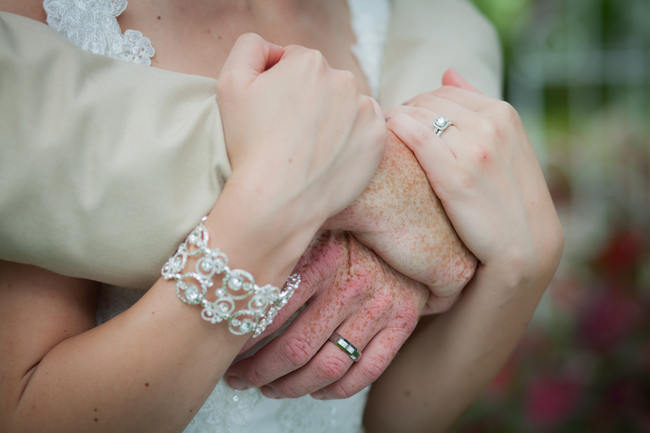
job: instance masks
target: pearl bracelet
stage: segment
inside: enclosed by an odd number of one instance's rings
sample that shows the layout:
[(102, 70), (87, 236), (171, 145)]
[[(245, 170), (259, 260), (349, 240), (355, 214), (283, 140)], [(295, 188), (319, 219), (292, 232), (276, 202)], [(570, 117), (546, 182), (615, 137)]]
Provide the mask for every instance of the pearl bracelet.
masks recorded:
[[(176, 279), (176, 292), (179, 299), (185, 303), (202, 306), (201, 317), (212, 324), (227, 321), (230, 332), (237, 335), (242, 335), (253, 332), (253, 337), (260, 336), (273, 320), (281, 308), (285, 306), (300, 284), (300, 274), (291, 274), (283, 289), (270, 285), (258, 286), (249, 272), (242, 270), (229, 268), (227, 255), (217, 249), (208, 249), (209, 235), (204, 223), (208, 217), (203, 217), (200, 223), (179, 246), (176, 253), (166, 262), (161, 271), (162, 277), (167, 280)], [(215, 290), (216, 299), (210, 302), (206, 297), (208, 289), (214, 286), (213, 277), (223, 274), (222, 285)], [(195, 270), (184, 271), (188, 258), (197, 256)], [(248, 300), (245, 307), (236, 311), (236, 302)]]

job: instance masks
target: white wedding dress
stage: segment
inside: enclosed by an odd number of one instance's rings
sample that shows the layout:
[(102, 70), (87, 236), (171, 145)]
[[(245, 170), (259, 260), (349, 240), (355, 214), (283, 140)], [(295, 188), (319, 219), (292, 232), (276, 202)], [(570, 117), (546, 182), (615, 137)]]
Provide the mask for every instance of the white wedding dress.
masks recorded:
[[(297, 433), (357, 433), (363, 431), (361, 420), (368, 389), (346, 400), (319, 401), (307, 396), (301, 398), (276, 400), (266, 398), (256, 389), (241, 391), (233, 390), (220, 381), (197, 414), (185, 430), (186, 433)], [(138, 31), (132, 30), (121, 31), (117, 18), (127, 8), (127, 0), (43, 0), (48, 25), (80, 47), (91, 52), (131, 62), (151, 65), (150, 59), (156, 54), (152, 42)], [(352, 48), (376, 97), (379, 86), (380, 70), (390, 11), (389, 0), (348, 0), (353, 28), (357, 37), (357, 43)], [(97, 324), (103, 323), (128, 308), (140, 298), (145, 292), (106, 286), (101, 288), (97, 314)]]

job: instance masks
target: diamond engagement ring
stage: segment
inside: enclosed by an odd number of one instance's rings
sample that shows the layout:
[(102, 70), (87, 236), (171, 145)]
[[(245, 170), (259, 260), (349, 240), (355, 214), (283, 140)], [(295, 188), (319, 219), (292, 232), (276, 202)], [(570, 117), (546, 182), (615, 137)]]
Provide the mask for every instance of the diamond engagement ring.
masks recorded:
[(436, 135), (441, 136), (444, 131), (451, 126), (453, 126), (453, 123), (448, 119), (442, 116), (439, 116), (433, 123), (434, 131)]
[(349, 356), (355, 363), (361, 358), (361, 352), (351, 343), (346, 339), (341, 336), (337, 333), (335, 333), (330, 336), (329, 341), (333, 343)]

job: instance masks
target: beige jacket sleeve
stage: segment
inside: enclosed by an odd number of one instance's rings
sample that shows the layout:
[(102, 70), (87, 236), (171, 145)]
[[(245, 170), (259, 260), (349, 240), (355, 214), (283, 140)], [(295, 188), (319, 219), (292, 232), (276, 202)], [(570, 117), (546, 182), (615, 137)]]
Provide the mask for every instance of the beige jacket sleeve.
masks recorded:
[(440, 87), (442, 75), (447, 68), (454, 68), (475, 87), (486, 95), (493, 97), (500, 97), (502, 92), (502, 64), (500, 44), (494, 28), (476, 9), (468, 0), (393, 0), (392, 10), (384, 56), (380, 90), (380, 99), (382, 107), (387, 108), (401, 104), (418, 94), (433, 90)]
[[(40, 22), (0, 12), (0, 229), (0, 259), (33, 264), (61, 273), (128, 287), (146, 288), (158, 277), (160, 266), (187, 233), (212, 206), (230, 172), (215, 94), (215, 80), (135, 65), (80, 51)], [(465, 0), (395, 0), (387, 41), (381, 89), (382, 104), (386, 107), (398, 104), (417, 94), (438, 88), (443, 70), (453, 65), (480, 89), (491, 95), (500, 94), (500, 57), (494, 30)]]
[(230, 171), (216, 101), (215, 80), (144, 67), (87, 53), (73, 46), (45, 25), (16, 15), (0, 12), (0, 257), (6, 260), (37, 265), (64, 274), (89, 278), (127, 287), (147, 287), (157, 278), (162, 263), (197, 222), (213, 205)]

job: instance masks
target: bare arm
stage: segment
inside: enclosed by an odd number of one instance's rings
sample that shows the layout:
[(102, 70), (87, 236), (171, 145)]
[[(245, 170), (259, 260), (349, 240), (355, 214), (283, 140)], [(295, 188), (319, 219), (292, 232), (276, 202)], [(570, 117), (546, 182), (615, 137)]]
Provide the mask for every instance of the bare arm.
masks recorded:
[[(233, 335), (223, 326), (212, 326), (200, 318), (197, 310), (178, 301), (173, 283), (160, 280), (133, 307), (101, 326), (94, 328), (94, 289), (90, 283), (61, 276), (33, 267), (2, 262), (0, 266), (0, 315), (4, 324), (0, 327), (0, 345), (2, 349), (0, 399), (0, 430), (7, 432), (135, 431), (142, 432), (180, 432), (200, 407), (247, 338)], [(223, 224), (221, 229), (212, 231), (214, 238), (227, 250), (232, 261), (251, 268), (263, 278), (278, 283), (278, 276), (266, 271), (263, 264), (250, 262), (250, 255), (241, 249), (246, 245), (256, 245), (257, 240), (231, 236), (238, 228)]]
[(368, 433), (403, 431), (429, 433), (446, 431), (491, 380), (503, 365), (521, 337), (544, 290), (548, 283), (548, 279), (522, 284), (504, 279), (504, 275), (513, 274), (510, 269), (478, 269), (476, 276), (450, 311), (439, 316), (423, 318), (414, 334), (407, 342), (389, 368), (372, 387), (364, 416), (364, 424)]
[[(10, 432), (45, 432), (98, 431), (177, 432), (189, 422), (248, 337), (232, 335), (224, 324), (212, 326), (202, 320), (198, 310), (175, 300), (175, 284), (159, 279), (140, 301), (119, 316), (96, 328), (92, 327), (92, 296), (83, 294), (88, 287), (81, 283), (23, 266), (3, 263), (0, 275), (0, 294), (4, 313), (0, 330), (1, 367), (0, 398), (4, 403), (0, 415), (0, 430)], [(327, 218), (344, 208), (364, 190), (382, 155), (386, 127), (377, 104), (359, 93), (351, 76), (329, 68), (321, 54), (297, 46), (284, 48), (270, 44), (257, 35), (245, 34), (238, 39), (223, 67), (217, 91), (230, 108), (222, 112), (227, 131), (233, 173), (205, 224), (212, 240), (211, 248), (217, 247), (228, 255), (230, 267), (248, 270), (261, 284), (281, 285), (316, 232)], [(282, 94), (289, 102), (286, 124), (265, 115)], [(56, 323), (54, 331), (38, 336), (38, 326), (24, 325), (31, 320)], [(342, 127), (318, 135), (323, 119), (331, 119)], [(267, 123), (257, 131), (246, 127), (251, 117)], [(235, 300), (234, 311), (246, 308), (251, 298)], [(290, 134), (292, 122), (314, 126)], [(306, 93), (296, 83), (306, 83), (319, 91)], [(191, 257), (181, 272), (197, 269)], [(15, 343), (34, 339), (41, 343), (36, 346)], [(46, 301), (28, 305), (29, 298), (39, 298)], [(269, 167), (281, 173), (268, 174)]]
[[(476, 276), (452, 310), (422, 325), (400, 355), (371, 390), (365, 417), (369, 432), (421, 432), (444, 431), (471, 402), (502, 365), (517, 343), (558, 265), (563, 245), (562, 229), (545, 182), (544, 177), (517, 113), (506, 103), (486, 97), (474, 91), (457, 73), (450, 71), (443, 82), (455, 82), (465, 88), (445, 86), (431, 93), (420, 95), (396, 113), (389, 125), (415, 153), (459, 235), (480, 261)], [(448, 113), (456, 126), (439, 137), (429, 128), (437, 113)]]

